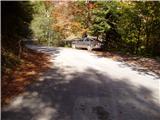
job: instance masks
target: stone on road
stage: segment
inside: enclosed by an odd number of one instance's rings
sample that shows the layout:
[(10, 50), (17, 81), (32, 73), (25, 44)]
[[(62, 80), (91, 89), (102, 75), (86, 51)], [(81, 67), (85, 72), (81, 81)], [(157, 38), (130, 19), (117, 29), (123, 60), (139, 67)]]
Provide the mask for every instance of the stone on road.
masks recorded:
[(46, 72), (42, 73), (37, 81), (30, 85), (26, 88), (26, 92), (14, 98), (10, 104), (2, 108), (2, 119), (5, 120), (160, 120), (160, 79), (155, 76), (147, 74), (143, 72), (137, 71), (131, 67), (127, 66), (125, 63), (113, 61), (112, 59), (107, 58), (99, 57), (94, 54), (84, 50), (79, 50), (68, 48), (56, 48), (41, 46), (28, 45), (28, 47), (37, 51), (45, 53), (51, 56), (50, 61), (54, 64)]

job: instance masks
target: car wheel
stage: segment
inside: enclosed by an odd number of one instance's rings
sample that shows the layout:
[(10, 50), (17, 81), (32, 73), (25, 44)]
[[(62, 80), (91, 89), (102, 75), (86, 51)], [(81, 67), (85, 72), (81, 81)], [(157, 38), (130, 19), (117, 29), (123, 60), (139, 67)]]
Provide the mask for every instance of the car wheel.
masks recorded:
[(87, 47), (88, 51), (92, 51), (92, 47), (90, 46)]

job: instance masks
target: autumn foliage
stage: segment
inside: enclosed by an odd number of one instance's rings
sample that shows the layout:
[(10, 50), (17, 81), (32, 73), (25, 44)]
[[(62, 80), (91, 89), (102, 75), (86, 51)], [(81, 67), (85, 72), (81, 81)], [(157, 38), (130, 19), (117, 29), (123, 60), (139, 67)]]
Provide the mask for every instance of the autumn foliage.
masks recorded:
[(80, 35), (81, 33), (84, 29), (84, 27), (78, 19), (78, 16), (83, 15), (85, 10), (83, 9), (74, 2), (70, 2), (72, 1), (68, 2), (55, 3), (54, 9), (53, 11), (53, 15), (52, 13), (54, 20), (55, 18), (55, 22), (53, 24), (53, 28), (56, 32), (61, 33), (61, 35), (64, 37), (62, 38), (66, 38), (74, 34), (76, 35)]

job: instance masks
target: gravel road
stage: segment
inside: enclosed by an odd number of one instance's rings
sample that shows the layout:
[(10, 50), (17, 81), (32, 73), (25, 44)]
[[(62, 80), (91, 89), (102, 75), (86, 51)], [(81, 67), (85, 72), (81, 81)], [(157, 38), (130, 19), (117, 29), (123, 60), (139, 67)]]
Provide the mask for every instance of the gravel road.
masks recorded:
[(2, 109), (2, 119), (5, 120), (160, 120), (160, 81), (159, 77), (152, 74), (144, 73), (146, 72), (137, 71), (123, 62), (116, 62), (111, 59), (107, 58), (99, 57), (92, 53), (85, 50), (79, 50), (68, 48), (55, 48), (43, 46), (28, 45), (28, 47), (37, 51), (45, 53), (51, 56), (50, 60), (53, 64), (48, 70), (40, 75), (39, 79), (35, 83), (31, 85), (26, 88), (26, 92), (14, 98), (10, 105), (6, 106)]

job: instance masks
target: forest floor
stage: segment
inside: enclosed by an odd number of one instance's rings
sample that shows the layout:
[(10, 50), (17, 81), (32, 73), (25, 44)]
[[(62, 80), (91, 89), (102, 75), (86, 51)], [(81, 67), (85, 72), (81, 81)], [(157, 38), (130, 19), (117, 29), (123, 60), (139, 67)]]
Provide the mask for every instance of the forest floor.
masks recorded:
[(98, 56), (110, 58), (116, 61), (118, 61), (123, 62), (128, 64), (128, 66), (133, 67), (134, 67), (138, 70), (142, 72), (150, 72), (150, 71), (159, 76), (160, 76), (160, 58), (156, 57), (158, 58), (149, 58), (140, 56), (128, 55), (122, 54), (115, 52), (104, 52), (98, 51), (94, 51), (92, 52), (98, 55)]
[(12, 98), (24, 92), (26, 86), (30, 84), (34, 81), (36, 80), (36, 79), (41, 73), (42, 72), (49, 68), (49, 56), (45, 54), (41, 53), (36, 53), (38, 52), (28, 49), (23, 52), (20, 61), (21, 59), (21, 63), (14, 67), (14, 69), (11, 69), (5, 68), (5, 70), (2, 75), (1, 85), (2, 89), (1, 95), (2, 101), (2, 106), (9, 103)]

